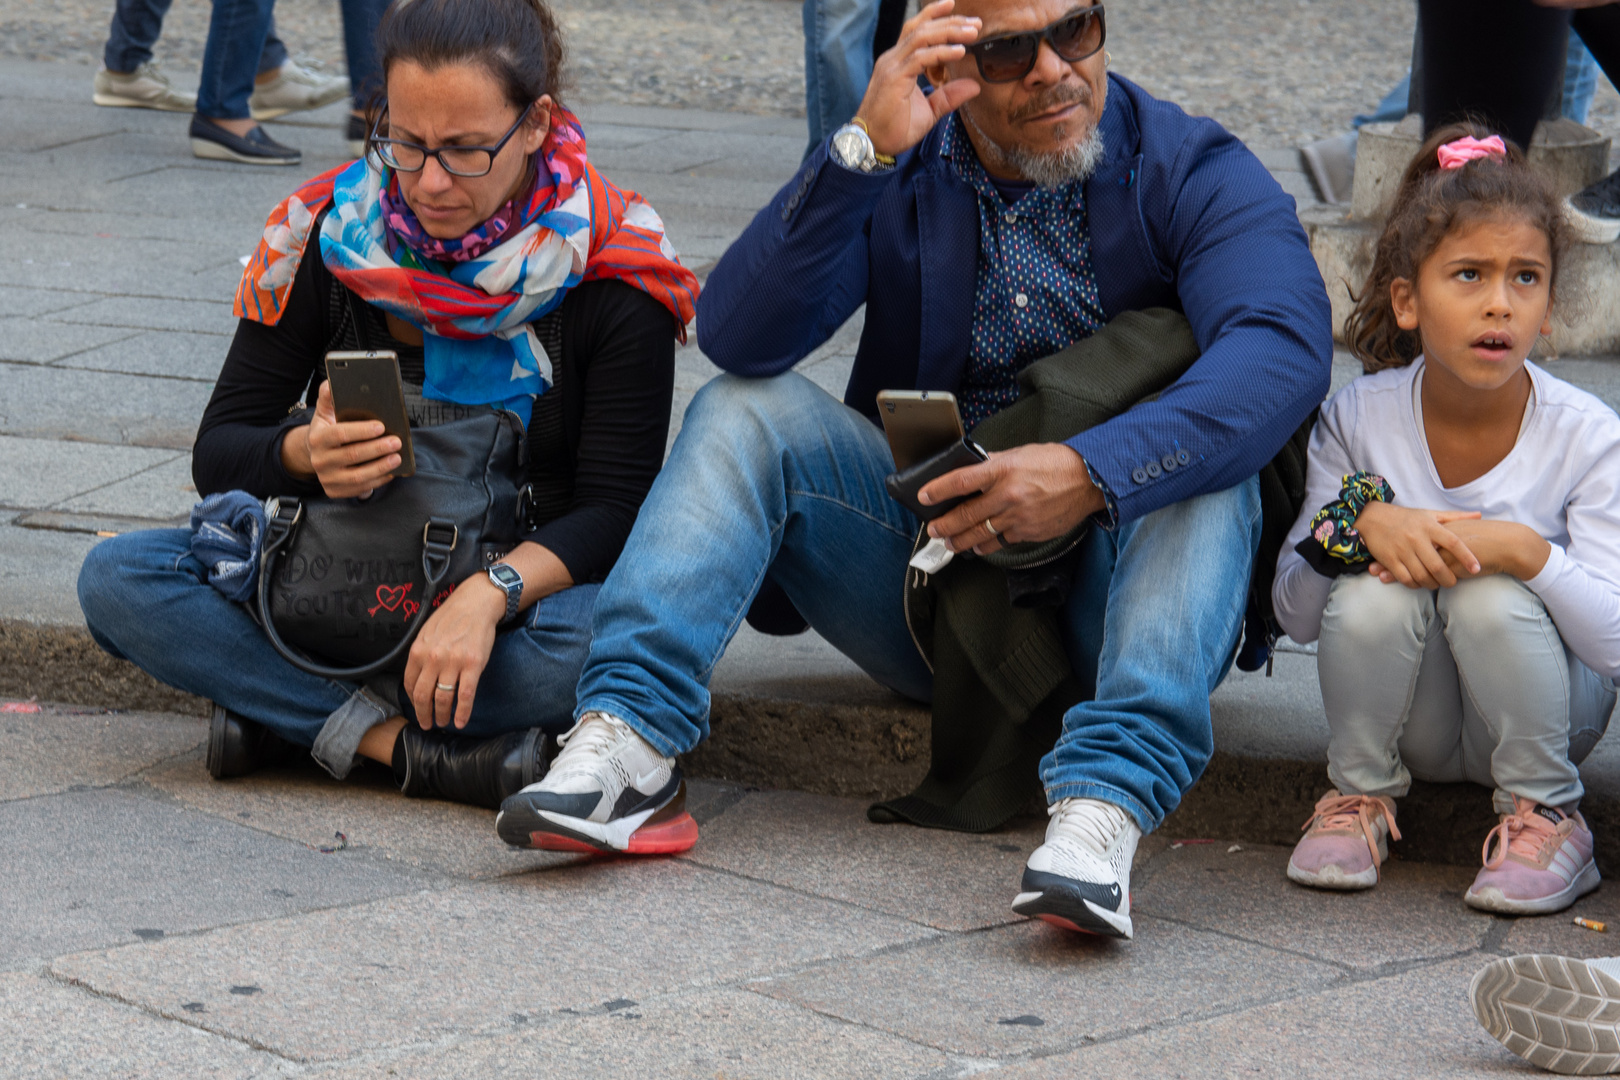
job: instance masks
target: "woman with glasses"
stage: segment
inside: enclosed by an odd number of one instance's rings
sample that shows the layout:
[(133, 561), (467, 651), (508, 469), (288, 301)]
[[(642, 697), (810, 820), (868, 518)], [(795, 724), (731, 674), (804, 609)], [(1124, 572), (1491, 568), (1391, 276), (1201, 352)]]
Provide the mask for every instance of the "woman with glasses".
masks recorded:
[(165, 682), (215, 702), (207, 765), (216, 778), (239, 775), (303, 747), (340, 779), (363, 757), (390, 767), (405, 793), (493, 806), (544, 772), (554, 733), (569, 727), (597, 588), (616, 559), (663, 458), (672, 398), (674, 344), (693, 314), (697, 281), (676, 257), (651, 206), (595, 173), (579, 123), (561, 103), (563, 40), (543, 0), (399, 0), (378, 28), (387, 102), (372, 116), (367, 156), (306, 183), (274, 211), (236, 295), (239, 324), (195, 443), (193, 472), (199, 495), (368, 497), (400, 466), (402, 447), (376, 420), (337, 421), (323, 363), (329, 350), (395, 351), (412, 417), (451, 405), (508, 408), (526, 423), (533, 508), (519, 544), (489, 569), (462, 580), (425, 620), (403, 675), (355, 686), (306, 674), (277, 655), (245, 604), (232, 601), (189, 530), (155, 530), (112, 538), (90, 553), (78, 582), (82, 607), (97, 642)]

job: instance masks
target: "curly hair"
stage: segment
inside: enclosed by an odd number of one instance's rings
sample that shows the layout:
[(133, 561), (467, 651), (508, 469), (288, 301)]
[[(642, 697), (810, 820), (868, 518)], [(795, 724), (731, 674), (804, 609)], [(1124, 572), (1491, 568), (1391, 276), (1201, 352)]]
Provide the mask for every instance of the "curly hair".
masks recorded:
[(1439, 168), (1438, 147), (1466, 136), (1484, 139), (1492, 133), (1477, 123), (1466, 122), (1445, 126), (1429, 136), (1405, 170), (1375, 250), (1372, 267), (1359, 296), (1351, 293), (1355, 306), (1345, 322), (1344, 339), (1367, 373), (1410, 364), (1423, 351), (1419, 332), (1401, 329), (1392, 308), (1391, 285), (1397, 278), (1416, 281), (1420, 266), (1455, 228), (1483, 219), (1503, 215), (1516, 216), (1547, 235), (1552, 258), (1549, 277), (1553, 298), (1557, 297), (1558, 271), (1571, 242), (1559, 195), (1541, 171), (1528, 163), (1520, 148), (1508, 141), (1506, 157), (1479, 158), (1452, 170)]

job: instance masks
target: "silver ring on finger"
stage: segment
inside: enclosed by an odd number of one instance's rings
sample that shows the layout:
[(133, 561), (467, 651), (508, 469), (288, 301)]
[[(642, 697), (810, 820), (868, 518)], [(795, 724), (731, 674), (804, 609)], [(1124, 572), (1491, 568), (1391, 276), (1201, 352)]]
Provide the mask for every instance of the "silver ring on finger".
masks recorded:
[(1000, 531), (996, 529), (992, 523), (991, 519), (987, 517), (982, 523), (992, 537), (999, 538), (1001, 535)]
[(454, 693), (457, 688), (456, 684), (451, 684), (447, 685), (443, 683), (436, 683), (436, 689), (441, 692), (448, 693)]

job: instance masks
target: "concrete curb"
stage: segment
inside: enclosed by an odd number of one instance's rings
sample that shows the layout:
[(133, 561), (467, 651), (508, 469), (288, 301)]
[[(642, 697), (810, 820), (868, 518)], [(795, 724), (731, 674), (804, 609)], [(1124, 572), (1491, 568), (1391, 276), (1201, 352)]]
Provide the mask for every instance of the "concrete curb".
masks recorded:
[[(911, 791), (927, 771), (929, 756), (929, 712), (921, 706), (854, 705), (717, 693), (711, 702), (711, 738), (684, 760), (692, 777), (874, 800)], [(118, 709), (207, 715), (206, 701), (162, 685), (135, 666), (104, 653), (83, 629), (0, 620), (0, 696)], [(1322, 761), (1245, 757), (1218, 750), (1205, 773), (1160, 830), (1166, 837), (1292, 845), (1327, 782)], [(1406, 838), (1395, 846), (1395, 858), (1477, 866), (1480, 844), (1495, 822), (1486, 793), (1474, 785), (1417, 784), (1401, 803), (1399, 820)], [(1620, 819), (1620, 800), (1590, 791), (1582, 807), (1589, 820), (1604, 822)], [(1600, 865), (1620, 859), (1620, 833), (1595, 827)], [(1039, 798), (1032, 800), (1030, 814), (1042, 812)]]

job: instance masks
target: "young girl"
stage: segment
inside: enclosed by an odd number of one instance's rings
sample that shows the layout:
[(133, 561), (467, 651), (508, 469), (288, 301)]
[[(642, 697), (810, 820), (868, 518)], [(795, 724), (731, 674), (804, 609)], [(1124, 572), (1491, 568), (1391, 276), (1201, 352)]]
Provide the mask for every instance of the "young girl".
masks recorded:
[(1577, 767), (1606, 729), (1620, 669), (1620, 419), (1606, 405), (1525, 360), (1549, 322), (1566, 235), (1557, 195), (1515, 148), (1471, 125), (1437, 131), (1405, 171), (1362, 298), (1346, 323), (1346, 339), (1367, 372), (1328, 401), (1312, 435), (1306, 504), (1280, 559), (1273, 596), (1279, 621), (1296, 642), (1319, 640), (1318, 665), (1329, 729), (1329, 792), (1320, 800), (1289, 863), (1288, 877), (1305, 885), (1344, 890), (1373, 887), (1410, 780), (1471, 781), (1492, 786), (1500, 824), (1484, 838), (1483, 867), (1464, 899), (1475, 908), (1517, 914), (1559, 911), (1599, 885), (1591, 832), (1577, 809), (1583, 790)]

